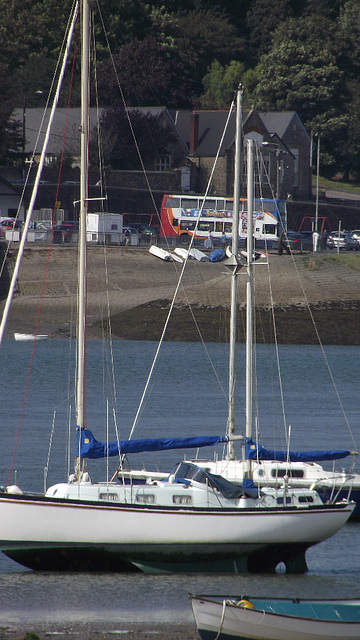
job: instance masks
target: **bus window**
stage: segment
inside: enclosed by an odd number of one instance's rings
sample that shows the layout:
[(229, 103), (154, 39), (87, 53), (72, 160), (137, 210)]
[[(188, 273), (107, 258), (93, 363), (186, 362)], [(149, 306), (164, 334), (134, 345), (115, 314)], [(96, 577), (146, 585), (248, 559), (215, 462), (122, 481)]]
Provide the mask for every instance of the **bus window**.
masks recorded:
[(276, 230), (276, 225), (269, 224), (265, 224), (264, 227), (265, 234), (270, 234), (268, 235), (274, 234), (272, 235), (277, 235)]
[(174, 227), (175, 226), (178, 226), (179, 222), (178, 219), (174, 218), (172, 223)]
[(213, 199), (206, 199), (204, 203), (204, 209), (216, 210), (216, 201)]
[(209, 221), (204, 222), (200, 221), (202, 222), (199, 222), (198, 229), (199, 231), (203, 231), (212, 232), (214, 229), (214, 222), (207, 222)]
[(232, 222), (225, 222), (224, 225), (224, 232), (230, 234), (232, 233)]
[(176, 208), (180, 207), (180, 198), (170, 196), (166, 199), (165, 206), (167, 208)]
[(193, 231), (195, 228), (196, 223), (194, 220), (194, 222), (187, 220), (182, 220), (180, 224), (180, 229), (182, 230)]
[(228, 211), (233, 211), (233, 200), (226, 200), (225, 205), (225, 209)]
[(222, 233), (223, 231), (223, 223), (221, 221), (217, 221), (215, 224), (215, 231), (218, 232)]
[(198, 204), (198, 200), (196, 199), (186, 198), (188, 199), (183, 198), (181, 203), (181, 207), (184, 209), (197, 209), (199, 208)]

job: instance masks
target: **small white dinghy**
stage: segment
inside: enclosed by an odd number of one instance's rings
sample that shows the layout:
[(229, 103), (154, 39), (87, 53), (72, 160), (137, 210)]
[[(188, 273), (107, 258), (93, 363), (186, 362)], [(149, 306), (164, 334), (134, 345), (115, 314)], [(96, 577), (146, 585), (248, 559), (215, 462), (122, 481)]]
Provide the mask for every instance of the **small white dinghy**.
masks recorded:
[(348, 640), (360, 638), (360, 600), (318, 600), (274, 598), (253, 598), (249, 600), (247, 596), (238, 597), (208, 596), (192, 596), (192, 606), (197, 627), (201, 640), (275, 640), (332, 640)]
[(195, 248), (192, 248), (188, 251), (187, 249), (180, 247), (178, 247), (173, 251), (184, 260), (186, 259), (188, 254), (189, 254), (189, 259), (194, 259), (198, 261), (208, 261), (210, 260), (208, 255), (207, 255), (203, 252)]
[(165, 261), (174, 261), (182, 263), (183, 261), (181, 257), (175, 254), (165, 250), (155, 245), (152, 245), (149, 250), (150, 253), (156, 257), (157, 257)]
[(37, 334), (17, 333), (18, 332), (14, 333), (14, 337), (16, 341), (35, 341), (33, 340), (39, 341), (43, 341), (47, 339), (48, 339), (48, 335), (44, 334)]

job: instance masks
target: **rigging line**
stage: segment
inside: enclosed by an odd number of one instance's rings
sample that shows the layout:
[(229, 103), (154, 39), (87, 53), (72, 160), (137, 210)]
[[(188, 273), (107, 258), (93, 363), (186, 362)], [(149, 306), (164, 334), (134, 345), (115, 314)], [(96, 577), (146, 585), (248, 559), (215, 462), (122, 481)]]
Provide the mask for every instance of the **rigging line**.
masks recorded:
[[(47, 145), (50, 135), (50, 131), (59, 97), (60, 93), (60, 89), (65, 72), (66, 65), (76, 21), (79, 7), (78, 1), (75, 6), (69, 30), (67, 34), (66, 45), (64, 53), (57, 87), (49, 120), (35, 182), (31, 199), (21, 240), (20, 245), (7, 300), (3, 313), (2, 321), (0, 327), (0, 345), (2, 340), (13, 295), (23, 253), (27, 234), (29, 228), (30, 222), (42, 169), (44, 164)], [(14, 449), (9, 472), (8, 483), (10, 482), (14, 464), (20, 433), (25, 407), (35, 350), (36, 340), (34, 340), (32, 350), (22, 406), (16, 437)]]
[(75, 10), (72, 19), (71, 25), (67, 35), (66, 46), (63, 57), (57, 86), (46, 131), (44, 142), (38, 166), (35, 180), (31, 198), (20, 243), (17, 257), (12, 277), (0, 327), (0, 344), (1, 344), (14, 292), (27, 235), (35, 202), (41, 175), (45, 160), (46, 151), (50, 136), (50, 132), (59, 98), (61, 85), (65, 74), (67, 60), (70, 48), (78, 11), (78, 4), (76, 4)]
[[(348, 420), (345, 409), (338, 390), (335, 379), (332, 372), (317, 326), (305, 290), (304, 286), (301, 279), (299, 270), (296, 264), (294, 253), (290, 246), (290, 254), (294, 269), (297, 277), (307, 310), (309, 314), (319, 345), (323, 357), (326, 365), (327, 370), (335, 392), (340, 408), (350, 436), (354, 447), (357, 449), (357, 445)], [(275, 199), (275, 195), (270, 182), (269, 177), (268, 179), (273, 199)], [(286, 231), (282, 218), (280, 221), (283, 230)], [(274, 312), (274, 306), (272, 301), (271, 305), (273, 314)], [(265, 173), (267, 173), (263, 158), (262, 161), (264, 165)], [(270, 264), (268, 263), (269, 272), (270, 270)], [(274, 317), (274, 323), (275, 321), (275, 315)]]
[(145, 179), (146, 183), (151, 199), (154, 210), (161, 225), (161, 220), (151, 187), (147, 172), (145, 168), (144, 164), (131, 121), (124, 94), (120, 81), (110, 44), (107, 31), (104, 22), (103, 17), (98, 0), (96, 2), (100, 18), (101, 24), (109, 53), (111, 62), (115, 76), (127, 119), (138, 156)]
[[(133, 423), (129, 436), (130, 440), (137, 424), (147, 392), (158, 357), (166, 332), (180, 287), (182, 286), (182, 281), (189, 258), (189, 252), (192, 247), (194, 240), (194, 235), (193, 235), (190, 242), (187, 255), (181, 269), (180, 276), (173, 296), (165, 323), (155, 354), (148, 376), (145, 386)], [(228, 125), (234, 105), (234, 101), (233, 99), (229, 112), (222, 136), (220, 142), (206, 189), (195, 228), (197, 228), (203, 207), (210, 188), (218, 159)]]
[[(68, 23), (60, 50), (56, 66), (54, 71), (50, 88), (48, 93), (39, 128), (37, 134), (33, 150), (32, 151), (26, 176), (22, 189), (16, 214), (15, 220), (18, 220), (25, 195), (25, 193), (29, 180), (32, 167), (43, 129), (51, 96), (59, 70), (61, 60), (64, 55), (64, 51), (66, 46), (68, 32), (69, 32), (73, 18), (78, 7), (78, 0), (75, 0), (73, 4), (73, 8), (68, 20)], [(4, 269), (11, 244), (11, 240), (9, 240), (7, 244), (0, 270), (0, 277), (1, 277)], [(0, 345), (2, 340), (2, 335), (0, 335)]]
[(97, 139), (98, 143), (97, 147), (99, 167), (99, 182), (101, 202), (102, 211), (104, 211), (104, 200), (108, 198), (107, 193), (106, 175), (104, 163), (104, 159), (102, 133), (100, 123), (100, 112), (98, 88), (97, 64), (96, 47), (96, 40), (94, 20), (94, 16), (91, 12), (92, 24), (93, 56), (93, 68), (95, 92), (96, 110), (97, 120), (96, 118)]
[[(278, 339), (277, 332), (277, 327), (275, 315), (275, 307), (271, 275), (269, 260), (267, 262), (267, 268), (269, 288), (270, 306), (271, 317), (274, 335), (274, 339), (276, 359), (280, 394), (280, 398), (285, 436), (285, 441), (289, 446), (288, 439), (288, 433), (286, 415), (284, 394), (283, 387)], [(263, 167), (264, 171), (271, 189), (272, 197), (274, 200), (274, 195), (264, 161), (262, 153), (258, 153), (259, 164)]]

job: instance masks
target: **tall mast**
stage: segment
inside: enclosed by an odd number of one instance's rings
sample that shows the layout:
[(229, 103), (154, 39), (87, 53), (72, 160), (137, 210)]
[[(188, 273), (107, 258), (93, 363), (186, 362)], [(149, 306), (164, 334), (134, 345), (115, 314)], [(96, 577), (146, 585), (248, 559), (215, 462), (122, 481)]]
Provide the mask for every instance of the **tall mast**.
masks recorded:
[[(253, 219), (254, 197), (254, 140), (248, 140), (247, 143), (247, 276), (246, 299), (246, 399), (245, 420), (246, 418), (245, 431), (246, 437), (252, 438), (253, 408)], [(246, 460), (246, 477), (251, 477), (251, 460)]]
[[(241, 158), (242, 146), (242, 98), (243, 94), (241, 85), (240, 84), (237, 91), (236, 112), (235, 162), (234, 177), (234, 191), (233, 214), (232, 239), (232, 255), (233, 259), (231, 285), (230, 338), (229, 353), (229, 397), (228, 420), (228, 436), (234, 436), (236, 424), (235, 407), (236, 365), (237, 312), (237, 288), (238, 260), (239, 218), (239, 207), (242, 166)], [(235, 460), (235, 454), (234, 441), (228, 442), (228, 459)]]
[(86, 224), (88, 200), (88, 173), (87, 168), (88, 164), (89, 120), (89, 72), (90, 56), (89, 37), (90, 27), (89, 20), (90, 16), (88, 0), (82, 0), (81, 5), (82, 35), (81, 60), (81, 125), (80, 129), (81, 143), (80, 188), (79, 240), (78, 287), (78, 361), (77, 384), (77, 423), (80, 428), (85, 427), (85, 343), (86, 309)]

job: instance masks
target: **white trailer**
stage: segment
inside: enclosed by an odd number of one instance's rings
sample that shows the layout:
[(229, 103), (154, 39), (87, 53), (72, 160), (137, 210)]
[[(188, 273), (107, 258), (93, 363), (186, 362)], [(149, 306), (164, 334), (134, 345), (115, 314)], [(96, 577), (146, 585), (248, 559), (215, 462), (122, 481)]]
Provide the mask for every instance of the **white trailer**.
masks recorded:
[(107, 213), (87, 213), (87, 241), (99, 244), (115, 244), (120, 245), (123, 241), (123, 214)]

